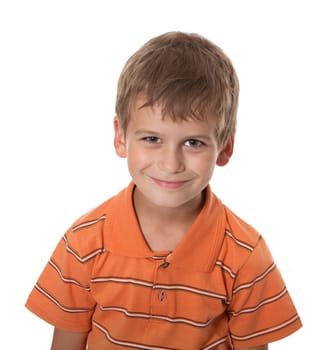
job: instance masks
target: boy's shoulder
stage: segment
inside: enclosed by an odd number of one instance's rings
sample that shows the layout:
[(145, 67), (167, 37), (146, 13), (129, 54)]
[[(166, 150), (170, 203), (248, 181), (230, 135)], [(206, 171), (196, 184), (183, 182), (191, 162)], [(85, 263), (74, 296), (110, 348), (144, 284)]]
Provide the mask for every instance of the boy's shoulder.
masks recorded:
[(249, 258), (252, 255), (262, 238), (261, 234), (252, 226), (238, 216), (224, 204), (225, 220), (225, 225), (224, 238), (218, 259), (230, 268), (236, 274), (237, 272)]
[(225, 212), (226, 218), (226, 224), (225, 231), (226, 235), (238, 242), (240, 246), (249, 250), (253, 250), (253, 249), (257, 244), (261, 236), (259, 232), (250, 224), (241, 218), (237, 215), (230, 209), (224, 205)]
[(93, 251), (104, 251), (105, 245), (105, 235), (112, 225), (109, 225), (110, 221), (118, 215), (120, 210), (123, 210), (127, 189), (124, 189), (117, 194), (109, 198), (100, 204), (84, 214), (76, 220), (72, 224), (65, 233), (65, 237), (71, 247), (82, 254), (87, 254)]

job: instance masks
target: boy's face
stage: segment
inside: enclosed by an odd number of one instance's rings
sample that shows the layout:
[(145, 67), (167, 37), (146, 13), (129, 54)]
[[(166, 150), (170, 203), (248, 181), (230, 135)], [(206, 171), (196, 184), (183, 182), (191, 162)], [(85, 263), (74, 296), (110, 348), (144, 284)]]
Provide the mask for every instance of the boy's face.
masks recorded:
[(162, 118), (161, 108), (157, 105), (150, 107), (138, 108), (144, 103), (144, 99), (138, 98), (131, 112), (131, 117), (125, 135), (116, 118), (114, 123), (115, 131), (115, 138), (114, 142), (116, 151), (119, 156), (127, 158), (129, 172), (136, 186), (136, 196), (148, 204), (164, 208), (184, 208), (193, 204), (201, 202), (202, 192), (208, 184), (213, 174), (215, 165), (225, 165), (232, 153), (233, 147), (232, 139), (222, 150), (218, 143), (215, 130), (217, 126), (215, 117), (205, 121), (191, 120), (175, 122), (168, 118)]

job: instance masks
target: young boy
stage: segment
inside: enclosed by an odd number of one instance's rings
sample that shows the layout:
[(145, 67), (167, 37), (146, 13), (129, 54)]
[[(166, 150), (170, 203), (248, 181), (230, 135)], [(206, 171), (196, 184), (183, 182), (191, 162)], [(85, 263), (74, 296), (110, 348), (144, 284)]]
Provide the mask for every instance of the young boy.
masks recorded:
[(230, 160), (233, 150), (239, 88), (236, 73), (230, 61), (220, 48), (201, 36), (177, 32), (170, 32), (150, 40), (128, 60), (119, 78), (114, 125), (115, 134), (114, 141), (116, 153), (127, 160), (132, 183), (125, 189), (76, 221), (60, 241), (27, 301), (27, 308), (55, 327), (51, 350), (162, 349), (267, 349), (267, 344), (287, 336), (301, 327), (301, 322), (280, 274), (262, 237), (249, 225), (235, 215), (212, 193), (209, 183), (216, 165), (223, 166)]

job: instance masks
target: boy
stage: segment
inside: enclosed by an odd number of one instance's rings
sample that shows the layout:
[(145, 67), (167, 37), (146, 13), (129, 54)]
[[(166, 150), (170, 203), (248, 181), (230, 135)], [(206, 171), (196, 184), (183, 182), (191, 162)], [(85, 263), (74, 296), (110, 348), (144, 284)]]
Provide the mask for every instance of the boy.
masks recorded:
[(235, 215), (212, 193), (209, 184), (215, 165), (224, 166), (232, 155), (234, 139), (239, 88), (236, 73), (230, 61), (220, 48), (201, 36), (177, 32), (170, 32), (150, 40), (128, 60), (119, 78), (114, 125), (114, 144), (117, 155), (126, 159), (133, 182), (128, 187), (75, 222), (60, 241), (29, 297), (25, 306), (55, 327), (51, 350), (62, 350), (144, 349), (267, 349), (268, 343), (287, 336), (301, 327), (301, 322), (277, 268), (262, 237), (250, 226)]

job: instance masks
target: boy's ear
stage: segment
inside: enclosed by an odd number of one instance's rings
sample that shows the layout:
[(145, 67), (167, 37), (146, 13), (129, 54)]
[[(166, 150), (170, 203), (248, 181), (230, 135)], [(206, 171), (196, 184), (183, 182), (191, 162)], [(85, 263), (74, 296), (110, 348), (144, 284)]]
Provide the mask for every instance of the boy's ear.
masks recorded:
[(115, 150), (118, 156), (123, 157), (121, 158), (126, 158), (127, 154), (127, 152), (125, 138), (124, 132), (117, 117), (115, 117), (114, 120), (113, 124), (114, 130), (114, 144)]
[(220, 152), (217, 159), (216, 163), (218, 166), (222, 166), (226, 165), (229, 161), (233, 153), (234, 145), (234, 136), (232, 136), (227, 143)]

